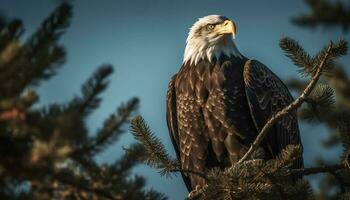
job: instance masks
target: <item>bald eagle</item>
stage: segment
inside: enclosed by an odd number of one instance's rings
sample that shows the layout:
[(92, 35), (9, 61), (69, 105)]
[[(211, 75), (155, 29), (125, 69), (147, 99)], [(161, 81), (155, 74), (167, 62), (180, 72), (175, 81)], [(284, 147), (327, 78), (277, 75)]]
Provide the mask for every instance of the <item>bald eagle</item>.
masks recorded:
[[(198, 20), (190, 29), (186, 43), (183, 62), (180, 71), (172, 77), (168, 86), (167, 99), (167, 122), (171, 139), (182, 168), (199, 172), (204, 172), (213, 167), (225, 168), (234, 164), (244, 155), (250, 145), (269, 118), (292, 102), (293, 98), (285, 85), (274, 73), (263, 64), (256, 60), (248, 59), (239, 52), (233, 40), (236, 33), (236, 24), (231, 20), (221, 15), (209, 15)], [(273, 129), (267, 134), (261, 145), (264, 160), (271, 159), (277, 156), (283, 148), (290, 144), (296, 144), (301, 145), (296, 111), (274, 125)], [(194, 174), (185, 173), (181, 174), (189, 191), (204, 185), (206, 180)], [(291, 167), (298, 168), (303, 168), (303, 158), (299, 157)]]

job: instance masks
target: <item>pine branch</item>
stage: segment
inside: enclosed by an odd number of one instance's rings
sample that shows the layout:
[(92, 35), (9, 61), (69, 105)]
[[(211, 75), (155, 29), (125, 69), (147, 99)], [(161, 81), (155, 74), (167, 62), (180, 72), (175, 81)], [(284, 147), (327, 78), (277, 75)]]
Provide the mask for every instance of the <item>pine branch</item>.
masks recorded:
[(327, 27), (334, 26), (338, 25), (342, 27), (344, 31), (348, 31), (350, 24), (350, 8), (340, 1), (333, 4), (329, 1), (323, 0), (306, 0), (306, 2), (312, 10), (310, 14), (300, 16), (293, 19), (292, 18), (292, 22), (297, 25), (304, 27), (314, 27), (318, 25), (323, 25)]
[(303, 73), (311, 74), (314, 72), (313, 65), (313, 60), (300, 44), (296, 41), (292, 39), (285, 37), (280, 40), (280, 46), (284, 51), (287, 57), (288, 57), (292, 60), (294, 64), (300, 68), (298, 72)]
[(285, 115), (286, 116), (301, 106), (305, 101), (312, 91), (316, 85), (317, 82), (322, 73), (322, 71), (325, 65), (324, 65), (328, 58), (333, 46), (331, 43), (328, 47), (327, 51), (323, 58), (322, 62), (316, 67), (317, 69), (314, 74), (306, 88), (304, 90), (299, 97), (286, 107), (280, 111), (278, 112), (270, 119), (267, 122), (261, 130), (255, 140), (250, 147), (246, 153), (237, 163), (241, 163), (247, 160), (259, 146), (262, 141), (267, 133), (268, 133), (275, 123), (282, 119)]
[(57, 42), (59, 38), (64, 32), (65, 29), (69, 26), (72, 15), (72, 5), (68, 3), (63, 3), (57, 7), (49, 17), (43, 21), (39, 30), (35, 32), (25, 44), (30, 57), (35, 57), (38, 52), (44, 47)]
[(95, 148), (97, 150), (116, 139), (120, 134), (125, 132), (126, 131), (122, 129), (122, 125), (127, 123), (129, 122), (131, 118), (133, 113), (137, 110), (139, 104), (139, 100), (137, 98), (133, 98), (130, 100), (125, 104), (122, 104), (122, 105), (118, 107), (117, 112), (116, 114), (112, 114), (104, 123), (103, 128), (97, 133), (95, 138), (93, 139)]
[(0, 32), (5, 26), (6, 28), (6, 26), (8, 22), (8, 20), (4, 14), (0, 12)]
[[(338, 43), (334, 44), (332, 44), (333, 46), (330, 51), (329, 53), (329, 57), (325, 62), (324, 66), (323, 71), (324, 74), (329, 76), (332, 71), (335, 67), (336, 63), (335, 62), (335, 58), (345, 55), (346, 55), (347, 51), (348, 48), (347, 43), (344, 39), (340, 39)], [(313, 57), (313, 66), (319, 66), (328, 50), (328, 48), (327, 46), (325, 47)]]
[(328, 173), (332, 175), (338, 182), (340, 186), (342, 193), (344, 193), (346, 189), (344, 189), (348, 186), (341, 175), (338, 173), (339, 171), (344, 170), (348, 171), (350, 168), (345, 163), (343, 164), (325, 165), (317, 167), (304, 168), (300, 169), (288, 169), (287, 173), (288, 173), (294, 176), (304, 176), (322, 173)]
[(130, 119), (135, 110), (137, 109), (139, 101), (137, 98), (133, 98), (126, 103), (126, 105), (122, 104), (117, 110), (117, 114), (112, 114), (104, 123), (102, 128), (98, 131), (95, 137), (90, 138), (88, 143), (77, 149), (73, 154), (75, 157), (85, 155), (92, 154), (94, 155), (101, 151), (109, 144), (117, 139), (121, 134), (125, 132), (122, 128), (123, 125), (130, 121)]
[(287, 145), (276, 158), (271, 160), (267, 161), (266, 170), (273, 170), (274, 172), (274, 173), (280, 170), (280, 169), (292, 166), (293, 162), (299, 157), (300, 157), (302, 153), (302, 149), (300, 145)]
[[(284, 51), (287, 57), (291, 59), (295, 65), (299, 67), (299, 72), (304, 75), (309, 75), (314, 76), (318, 68), (317, 67), (321, 64), (319, 63), (324, 62), (324, 66), (322, 72), (322, 73), (326, 73), (333, 69), (335, 64), (334, 63), (334, 58), (345, 55), (348, 49), (346, 40), (341, 39), (337, 44), (333, 44), (332, 49), (328, 50), (329, 46), (326, 46), (313, 57), (310, 56), (301, 46), (298, 42), (292, 39), (285, 37), (280, 40), (280, 46)], [(328, 58), (324, 61), (325, 53), (329, 50), (328, 54)]]
[[(190, 194), (190, 199), (240, 199), (278, 199), (282, 198), (295, 199), (305, 199), (309, 194), (309, 187), (307, 187), (305, 183), (291, 181), (286, 170), (301, 153), (301, 148), (297, 145), (289, 145), (275, 158), (267, 161), (260, 159), (249, 160), (241, 163), (237, 163), (226, 169), (213, 169), (209, 170), (207, 178), (207, 185), (196, 191), (192, 191)], [(295, 189), (296, 185), (298, 185), (298, 189)]]
[(294, 175), (298, 175), (302, 176), (315, 174), (320, 173), (328, 173), (335, 172), (339, 170), (343, 170), (348, 168), (345, 167), (345, 165), (340, 164), (337, 164), (333, 165), (326, 165), (318, 167), (314, 167), (298, 169), (289, 169), (287, 172)]
[(325, 84), (318, 84), (310, 94), (308, 101), (308, 103), (311, 103), (313, 107), (319, 107), (323, 109), (329, 109), (334, 105), (335, 101), (334, 91), (329, 85)]
[(316, 118), (318, 121), (322, 121), (324, 117), (323, 118), (325, 112), (328, 112), (334, 109), (335, 101), (335, 96), (334, 91), (329, 85), (325, 84), (318, 84), (310, 94), (308, 98), (306, 99), (307, 107), (303, 108), (300, 113), (300, 116), (304, 119), (310, 121), (308, 122), (313, 122)]
[(52, 177), (58, 180), (60, 182), (66, 185), (77, 188), (77, 189), (85, 191), (91, 193), (97, 194), (97, 196), (103, 197), (112, 200), (119, 200), (118, 198), (114, 198), (108, 191), (106, 191), (99, 189), (93, 188), (89, 185), (85, 183), (84, 184), (85, 180), (79, 180), (72, 178), (72, 175), (68, 176), (67, 175), (66, 173), (62, 172), (56, 172), (51, 174), (54, 176)]
[(172, 159), (168, 154), (165, 149), (164, 145), (161, 143), (160, 139), (155, 136), (151, 131), (144, 120), (141, 116), (137, 116), (132, 120), (131, 125), (131, 129), (134, 136), (141, 144), (145, 150), (143, 158), (148, 165), (156, 168), (160, 169), (160, 174), (163, 175), (170, 176), (174, 172), (179, 172), (183, 173), (192, 174), (201, 177), (206, 180), (208, 179), (206, 174), (198, 171), (186, 169), (182, 169), (177, 161)]
[(112, 66), (108, 65), (104, 65), (100, 67), (99, 67), (97, 71), (82, 85), (81, 90), (82, 96), (80, 97), (75, 97), (72, 101), (69, 106), (69, 109), (76, 112), (81, 113), (85, 116), (89, 115), (93, 110), (97, 109), (101, 101), (101, 99), (99, 96), (106, 88), (108, 84), (109, 83), (105, 80), (112, 74), (113, 70)]
[(170, 176), (172, 171), (178, 171), (180, 164), (176, 160), (172, 159), (166, 151), (164, 146), (161, 142), (160, 139), (155, 136), (151, 131), (144, 120), (141, 116), (136, 116), (131, 122), (131, 130), (136, 140), (138, 140), (145, 148), (146, 152), (146, 156), (145, 160), (147, 164), (160, 170), (160, 173), (163, 175)]
[(51, 16), (50, 16), (44, 21), (39, 29), (25, 44), (21, 45), (20, 52), (7, 63), (7, 67), (1, 70), (0, 79), (0, 96), (7, 97), (18, 96), (24, 89), (30, 85), (37, 85), (41, 80), (45, 80), (54, 75), (57, 68), (64, 62), (65, 56), (64, 48), (57, 44), (59, 37), (64, 33), (64, 29), (68, 27), (72, 14), (72, 7), (69, 3), (64, 3), (56, 9)]
[(0, 28), (0, 52), (2, 52), (4, 48), (10, 44), (12, 42), (18, 40), (18, 39), (24, 32), (22, 21), (15, 19), (8, 23), (5, 23), (4, 27)]
[(129, 171), (131, 168), (144, 159), (145, 153), (145, 149), (143, 145), (138, 143), (137, 144), (133, 144), (125, 150), (125, 154), (118, 160), (114, 163), (114, 164), (119, 172), (118, 174), (122, 174)]

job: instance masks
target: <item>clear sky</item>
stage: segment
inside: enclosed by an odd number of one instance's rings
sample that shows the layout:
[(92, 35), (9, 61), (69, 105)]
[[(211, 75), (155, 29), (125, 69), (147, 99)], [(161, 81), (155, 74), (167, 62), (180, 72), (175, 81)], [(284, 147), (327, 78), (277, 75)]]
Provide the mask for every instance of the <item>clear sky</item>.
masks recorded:
[[(322, 28), (312, 30), (299, 28), (290, 23), (290, 18), (297, 15), (308, 11), (302, 0), (247, 0), (243, 1), (231, 0), (199, 0), (195, 1), (185, 0), (170, 1), (162, 0), (104, 0), (98, 1), (86, 0), (74, 1), (74, 16), (71, 26), (61, 40), (62, 44), (66, 47), (68, 54), (66, 63), (56, 76), (38, 88), (40, 95), (40, 106), (53, 102), (65, 102), (79, 92), (80, 85), (100, 64), (109, 63), (115, 66), (115, 73), (110, 80), (110, 86), (103, 95), (103, 103), (99, 110), (89, 118), (88, 124), (92, 132), (98, 128), (103, 120), (122, 102), (137, 95), (141, 101), (140, 112), (149, 124), (152, 129), (162, 140), (170, 152), (174, 155), (166, 126), (165, 115), (165, 98), (167, 86), (170, 77), (179, 70), (182, 60), (185, 41), (189, 27), (200, 17), (211, 14), (221, 14), (234, 20), (237, 25), (236, 43), (241, 52), (247, 57), (256, 59), (268, 66), (282, 78), (294, 77), (298, 76), (296, 69), (289, 60), (283, 54), (278, 45), (279, 39), (284, 36), (289, 36), (300, 41), (307, 51), (314, 53), (322, 47), (331, 39), (336, 40), (345, 35), (339, 30), (326, 30)], [(60, 1), (56, 0), (0, 0), (0, 11), (4, 12), (8, 17), (17, 17), (23, 19), (28, 34), (33, 32)], [(163, 192), (172, 200), (183, 199), (186, 194), (185, 187), (180, 177), (169, 179), (162, 177), (153, 169), (143, 166), (139, 166), (133, 171), (146, 177), (148, 181), (148, 186)], [(336, 157), (336, 150), (330, 152), (321, 150), (319, 141), (326, 136), (324, 128), (301, 124), (302, 139), (304, 144), (305, 165), (310, 165), (315, 157), (322, 157), (328, 159)], [(127, 133), (115, 145), (97, 159), (101, 162), (114, 161), (122, 152), (122, 146), (126, 146), (133, 141), (131, 134)]]

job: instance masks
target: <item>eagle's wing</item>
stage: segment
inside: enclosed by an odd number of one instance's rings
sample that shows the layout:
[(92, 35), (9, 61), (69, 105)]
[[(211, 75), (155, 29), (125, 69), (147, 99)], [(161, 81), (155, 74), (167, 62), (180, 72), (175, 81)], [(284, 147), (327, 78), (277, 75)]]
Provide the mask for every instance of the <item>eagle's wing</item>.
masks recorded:
[[(175, 83), (176, 75), (174, 75), (171, 79), (168, 86), (166, 101), (166, 118), (170, 136), (173, 145), (177, 156), (178, 160), (180, 160), (179, 139), (178, 128), (177, 122), (176, 101)], [(191, 184), (190, 180), (188, 176), (182, 173), (182, 176), (188, 190), (191, 191)]]
[[(244, 79), (247, 98), (252, 118), (258, 130), (260, 131), (268, 120), (274, 115), (292, 102), (293, 98), (285, 85), (274, 73), (261, 63), (255, 60), (249, 60), (245, 63), (244, 70)], [(275, 156), (280, 153), (283, 148), (290, 144), (297, 144), (301, 145), (301, 143), (297, 118), (296, 111), (293, 111), (290, 115), (286, 116), (280, 121), (276, 123), (274, 127), (266, 136), (264, 141), (272, 152), (273, 156)], [(301, 156), (294, 162), (293, 168), (299, 168), (303, 167), (303, 160)]]

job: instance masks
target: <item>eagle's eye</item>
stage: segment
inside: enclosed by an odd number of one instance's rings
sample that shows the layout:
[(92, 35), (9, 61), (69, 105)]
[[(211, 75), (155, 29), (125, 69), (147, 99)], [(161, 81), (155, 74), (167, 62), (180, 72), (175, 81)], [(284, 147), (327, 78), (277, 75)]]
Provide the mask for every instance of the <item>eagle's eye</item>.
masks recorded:
[(210, 24), (207, 26), (209, 30), (215, 29), (213, 28), (216, 27), (212, 24)]

